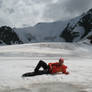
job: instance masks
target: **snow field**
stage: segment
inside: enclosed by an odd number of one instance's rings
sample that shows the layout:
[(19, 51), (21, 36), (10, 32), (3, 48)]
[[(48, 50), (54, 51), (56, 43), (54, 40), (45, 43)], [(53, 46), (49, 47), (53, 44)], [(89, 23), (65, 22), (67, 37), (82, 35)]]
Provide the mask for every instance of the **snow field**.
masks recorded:
[[(72, 43), (74, 44), (64, 43), (39, 43), (35, 44), (28, 44), (22, 45), (4, 46), (0, 47), (0, 71), (0, 90), (3, 92), (31, 92), (49, 92), (47, 91), (54, 92), (76, 92), (92, 92), (92, 78), (91, 80), (92, 72), (92, 63), (91, 59), (92, 55), (91, 49), (92, 47), (88, 45), (82, 44), (78, 44)], [(41, 59), (47, 62), (47, 63), (52, 62), (56, 62), (61, 56), (64, 57), (65, 61), (65, 65), (69, 66), (68, 67), (68, 71), (71, 73), (68, 75), (61, 74), (51, 75), (46, 75), (31, 77), (22, 79), (21, 76), (23, 73), (33, 71), (39, 60)]]

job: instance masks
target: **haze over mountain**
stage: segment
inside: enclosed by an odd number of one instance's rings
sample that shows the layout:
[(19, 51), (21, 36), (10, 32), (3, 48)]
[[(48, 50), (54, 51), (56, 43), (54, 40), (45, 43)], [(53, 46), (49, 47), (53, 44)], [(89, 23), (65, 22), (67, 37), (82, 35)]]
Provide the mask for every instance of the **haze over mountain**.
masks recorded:
[[(77, 17), (67, 21), (63, 21), (49, 22), (39, 23), (32, 27), (18, 28), (14, 28), (12, 29), (6, 26), (5, 27), (3, 30), (1, 26), (1, 29), (3, 33), (4, 34), (0, 34), (0, 40), (1, 44), (15, 44), (18, 43), (18, 44), (22, 43), (37, 42), (60, 42), (64, 41), (69, 42), (73, 42), (82, 40), (86, 40), (88, 36), (91, 36), (92, 34), (92, 9), (90, 9), (90, 10)], [(11, 40), (10, 41), (9, 39), (9, 43), (6, 43), (6, 41), (8, 37), (11, 38), (9, 35), (13, 35), (11, 33), (13, 32), (16, 36), (14, 39), (13, 36)], [(7, 33), (8, 31), (12, 31), (12, 32), (8, 34), (9, 33)], [(8, 30), (8, 28), (10, 29), (12, 30)], [(7, 30), (7, 31), (6, 33), (6, 28)], [(13, 39), (13, 42), (12, 40)]]

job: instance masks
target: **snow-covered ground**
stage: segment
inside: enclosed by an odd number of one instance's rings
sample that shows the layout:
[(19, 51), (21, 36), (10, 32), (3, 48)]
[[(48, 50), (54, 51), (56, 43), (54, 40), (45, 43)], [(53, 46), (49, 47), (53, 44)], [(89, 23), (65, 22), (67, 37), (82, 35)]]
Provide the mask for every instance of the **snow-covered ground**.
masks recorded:
[[(0, 49), (0, 92), (92, 92), (92, 46), (87, 44), (77, 43), (35, 43), (31, 44), (18, 45), (6, 46), (1, 46)], [(65, 65), (69, 66), (68, 67), (68, 71), (71, 73), (68, 75), (61, 74), (51, 75), (44, 75), (26, 78), (21, 78), (21, 76), (23, 73), (33, 71), (39, 60), (41, 59), (47, 62), (47, 63), (52, 62), (56, 62), (61, 57), (63, 57), (65, 60)]]

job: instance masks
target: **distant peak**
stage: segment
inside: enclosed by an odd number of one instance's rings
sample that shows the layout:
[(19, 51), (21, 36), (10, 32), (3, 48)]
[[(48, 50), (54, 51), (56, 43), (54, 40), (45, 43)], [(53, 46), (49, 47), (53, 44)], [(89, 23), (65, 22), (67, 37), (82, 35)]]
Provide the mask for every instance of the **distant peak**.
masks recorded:
[(92, 8), (90, 9), (89, 10), (88, 12), (92, 12)]
[(92, 14), (92, 8), (88, 10), (87, 14)]

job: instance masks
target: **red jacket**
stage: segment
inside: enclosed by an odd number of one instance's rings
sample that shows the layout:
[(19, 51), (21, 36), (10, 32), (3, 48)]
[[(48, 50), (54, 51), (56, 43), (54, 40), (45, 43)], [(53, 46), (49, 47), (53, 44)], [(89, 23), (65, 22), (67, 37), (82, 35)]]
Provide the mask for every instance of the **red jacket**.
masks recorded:
[(67, 67), (68, 66), (63, 65), (65, 64), (61, 65), (57, 62), (55, 63), (50, 63), (48, 64), (50, 68), (50, 70), (49, 68), (50, 73), (55, 74), (53, 73), (61, 72), (65, 74), (69, 73), (66, 71)]

